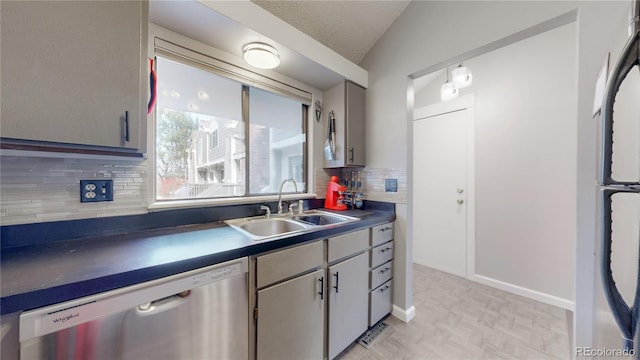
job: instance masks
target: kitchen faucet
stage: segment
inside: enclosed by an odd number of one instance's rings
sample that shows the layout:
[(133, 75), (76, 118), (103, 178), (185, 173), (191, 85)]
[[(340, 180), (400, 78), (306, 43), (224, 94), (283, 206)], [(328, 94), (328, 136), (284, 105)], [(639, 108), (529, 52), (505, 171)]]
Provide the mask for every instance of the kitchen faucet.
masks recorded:
[(289, 181), (290, 181), (293, 183), (295, 190), (296, 194), (297, 192), (297, 184), (293, 178), (290, 178), (283, 180), (280, 186), (278, 197), (278, 214), (281, 214), (283, 209), (282, 206), (282, 191), (285, 183)]

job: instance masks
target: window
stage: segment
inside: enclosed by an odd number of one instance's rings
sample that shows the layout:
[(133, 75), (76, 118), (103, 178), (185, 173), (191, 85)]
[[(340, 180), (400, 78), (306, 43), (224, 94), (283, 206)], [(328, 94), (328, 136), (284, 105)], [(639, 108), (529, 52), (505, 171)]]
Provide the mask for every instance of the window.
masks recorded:
[(213, 149), (217, 147), (218, 147), (218, 129), (215, 129), (209, 133), (209, 149)]
[[(249, 88), (250, 140), (249, 144), (250, 152), (249, 176), (250, 182), (249, 191), (254, 194), (263, 193), (277, 193), (282, 180), (290, 178), (289, 169), (289, 156), (302, 156), (304, 152), (305, 138), (303, 123), (303, 108), (299, 102), (259, 89)], [(299, 186), (302, 178), (295, 179)]]
[(306, 192), (305, 160), (306, 156), (306, 120), (308, 105), (299, 99), (285, 96), (223, 76), (201, 64), (162, 56), (157, 56), (158, 93), (156, 113), (156, 200), (237, 197), (264, 195), (277, 193), (281, 182), (290, 177), (296, 179), (298, 192)]

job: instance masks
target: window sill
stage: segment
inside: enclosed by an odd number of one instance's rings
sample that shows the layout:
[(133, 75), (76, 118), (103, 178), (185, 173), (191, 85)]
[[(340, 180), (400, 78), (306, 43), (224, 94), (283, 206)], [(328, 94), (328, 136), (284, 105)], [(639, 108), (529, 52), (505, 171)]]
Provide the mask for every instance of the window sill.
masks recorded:
[[(273, 202), (278, 200), (278, 195), (268, 195), (264, 196), (259, 196), (235, 198), (207, 199), (193, 199), (177, 200), (159, 201), (152, 203), (147, 207), (150, 212), (167, 210), (191, 208), (205, 207), (229, 205), (258, 203)], [(318, 196), (313, 193), (307, 193), (303, 194), (283, 194), (282, 199), (286, 201), (304, 199), (314, 199)]]

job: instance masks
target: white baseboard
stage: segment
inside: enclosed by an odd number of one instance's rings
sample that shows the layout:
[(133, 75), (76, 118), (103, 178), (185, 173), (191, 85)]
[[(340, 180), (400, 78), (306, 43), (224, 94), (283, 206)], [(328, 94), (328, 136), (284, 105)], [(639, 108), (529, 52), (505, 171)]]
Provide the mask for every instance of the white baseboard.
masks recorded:
[(502, 290), (518, 295), (568, 310), (575, 311), (575, 303), (571, 301), (551, 295), (519, 286), (479, 275), (475, 274), (471, 278), (473, 281)]
[(395, 317), (406, 323), (407, 323), (412, 320), (415, 316), (415, 308), (416, 307), (412, 306), (405, 310), (395, 305), (393, 305), (392, 313), (391, 314)]
[(425, 261), (421, 259), (414, 258), (414, 263), (440, 271), (466, 278), (466, 274), (455, 269), (441, 266), (437, 264), (433, 264), (427, 261)]

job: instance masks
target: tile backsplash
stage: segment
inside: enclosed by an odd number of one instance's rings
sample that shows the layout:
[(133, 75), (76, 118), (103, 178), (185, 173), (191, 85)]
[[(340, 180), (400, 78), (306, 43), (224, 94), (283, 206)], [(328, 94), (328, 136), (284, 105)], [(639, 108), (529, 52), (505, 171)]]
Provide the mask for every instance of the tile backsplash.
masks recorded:
[[(147, 160), (112, 160), (13, 156), (0, 156), (0, 221), (2, 225), (8, 225), (122, 215), (147, 213), (147, 196), (150, 185)], [(114, 188), (114, 202), (80, 203), (80, 192), (79, 183), (80, 179), (112, 179)]]
[[(405, 168), (365, 168), (361, 170), (361, 176), (363, 183), (363, 192), (367, 200), (371, 200), (394, 203), (407, 203), (407, 172)], [(397, 179), (397, 192), (385, 192), (385, 179)], [(342, 179), (350, 177), (352, 171), (358, 170), (344, 169), (342, 173)]]
[[(112, 160), (11, 156), (2, 155), (0, 159), (0, 225), (9, 225), (90, 218), (147, 213), (148, 194), (151, 190), (151, 175), (149, 174), (147, 160)], [(362, 175), (365, 199), (393, 203), (407, 203), (407, 183), (406, 168), (362, 168)], [(114, 188), (114, 202), (81, 203), (79, 183), (83, 179), (112, 179)], [(329, 177), (335, 175), (343, 179), (356, 169), (316, 169), (314, 173), (315, 192), (319, 198), (324, 198)], [(397, 179), (398, 192), (385, 192), (385, 179)]]
[[(346, 178), (351, 176), (351, 172), (360, 170), (363, 183), (363, 192), (366, 199), (371, 200), (394, 203), (407, 203), (407, 172), (405, 168), (347, 168), (345, 169), (316, 169), (315, 174), (315, 192), (319, 198), (324, 198), (327, 186), (330, 176), (334, 175), (339, 176), (342, 182)], [(397, 192), (385, 192), (385, 179), (397, 179)]]

